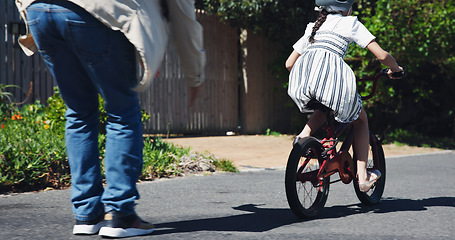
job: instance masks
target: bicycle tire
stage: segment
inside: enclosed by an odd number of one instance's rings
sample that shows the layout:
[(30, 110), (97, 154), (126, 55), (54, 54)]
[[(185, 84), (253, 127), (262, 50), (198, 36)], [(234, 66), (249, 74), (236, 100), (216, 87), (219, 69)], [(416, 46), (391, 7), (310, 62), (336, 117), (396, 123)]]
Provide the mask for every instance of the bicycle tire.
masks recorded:
[[(381, 142), (377, 138), (377, 137), (370, 133), (370, 150), (369, 155), (372, 156), (368, 161), (367, 166), (367, 170), (376, 169), (381, 172), (381, 176), (376, 182), (373, 186), (368, 192), (364, 192), (360, 191), (357, 181), (353, 181), (354, 183), (354, 187), (356, 194), (358, 198), (363, 204), (368, 205), (372, 205), (377, 204), (380, 200), (383, 194), (385, 186), (386, 178), (386, 166), (384, 154)], [(354, 159), (356, 159), (355, 156), (354, 154)]]
[[(285, 179), (286, 197), (291, 210), (299, 218), (310, 218), (316, 216), (323, 208), (328, 198), (330, 177), (325, 178), (321, 181), (316, 176), (323, 161), (320, 154), (325, 150), (322, 145), (315, 137), (307, 137), (300, 140), (293, 148), (288, 159), (286, 170)], [(307, 173), (306, 177), (312, 179), (307, 181), (298, 180), (301, 175), (300, 173)], [(311, 172), (314, 174), (307, 174)]]

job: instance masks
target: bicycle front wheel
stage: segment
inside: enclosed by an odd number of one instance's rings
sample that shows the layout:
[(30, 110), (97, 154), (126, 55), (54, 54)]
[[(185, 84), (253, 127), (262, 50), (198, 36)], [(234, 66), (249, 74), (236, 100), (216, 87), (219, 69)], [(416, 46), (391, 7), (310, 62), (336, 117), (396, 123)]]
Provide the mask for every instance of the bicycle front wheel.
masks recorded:
[(318, 179), (317, 175), (322, 165), (323, 159), (322, 161), (321, 154), (324, 149), (321, 143), (315, 138), (311, 137), (307, 137), (300, 140), (294, 147), (289, 157), (286, 169), (285, 182), (286, 194), (288, 203), (293, 213), (300, 218), (308, 218), (316, 216), (323, 208), (327, 200), (329, 188), (330, 177), (322, 179)]
[[(354, 187), (356, 194), (358, 198), (363, 204), (368, 205), (373, 205), (378, 203), (382, 197), (385, 186), (386, 176), (386, 166), (384, 154), (383, 150), (382, 145), (379, 141), (374, 135), (370, 133), (370, 146), (369, 155), (370, 157), (367, 163), (367, 171), (370, 171), (376, 169), (381, 172), (381, 176), (376, 182), (373, 186), (368, 192), (364, 192), (360, 191), (357, 181), (353, 181), (354, 183)], [(354, 164), (354, 165), (356, 169), (356, 164)]]

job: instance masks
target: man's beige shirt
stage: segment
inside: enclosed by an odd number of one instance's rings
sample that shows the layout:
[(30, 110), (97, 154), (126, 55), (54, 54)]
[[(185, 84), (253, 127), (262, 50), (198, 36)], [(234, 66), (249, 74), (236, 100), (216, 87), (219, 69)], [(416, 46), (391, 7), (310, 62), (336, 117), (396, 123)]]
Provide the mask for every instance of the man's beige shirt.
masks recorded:
[[(166, 0), (169, 11), (170, 22), (163, 17), (160, 0), (68, 0), (78, 5), (83, 8), (113, 30), (122, 32), (135, 47), (137, 51), (141, 65), (143, 68), (143, 73), (136, 90), (141, 91), (147, 88), (161, 64), (169, 41), (171, 33), (173, 42), (179, 55), (181, 66), (187, 80), (187, 84), (194, 87), (199, 86), (205, 81), (205, 52), (203, 48), (203, 28), (196, 20), (194, 5), (194, 0)], [(20, 37), (19, 42), (26, 55), (31, 56), (37, 49), (34, 41), (27, 29), (27, 34)], [(23, 19), (26, 21), (26, 8), (36, 0), (16, 0), (17, 7)]]

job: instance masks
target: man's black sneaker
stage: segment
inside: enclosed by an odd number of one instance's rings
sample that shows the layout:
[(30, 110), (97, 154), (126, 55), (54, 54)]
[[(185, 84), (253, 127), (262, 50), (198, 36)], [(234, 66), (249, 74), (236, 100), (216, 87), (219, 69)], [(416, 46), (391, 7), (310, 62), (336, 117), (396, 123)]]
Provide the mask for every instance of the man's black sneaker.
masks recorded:
[(116, 211), (111, 211), (106, 214), (104, 219), (105, 225), (100, 229), (99, 234), (104, 237), (109, 237), (118, 238), (136, 236), (151, 234), (154, 230), (154, 225), (150, 223), (146, 222), (141, 219), (135, 214), (126, 215)]
[(89, 221), (84, 221), (76, 220), (76, 224), (74, 226), (73, 230), (73, 234), (78, 235), (88, 235), (97, 234), (102, 226), (104, 225), (104, 217), (102, 214), (101, 216), (93, 220)]

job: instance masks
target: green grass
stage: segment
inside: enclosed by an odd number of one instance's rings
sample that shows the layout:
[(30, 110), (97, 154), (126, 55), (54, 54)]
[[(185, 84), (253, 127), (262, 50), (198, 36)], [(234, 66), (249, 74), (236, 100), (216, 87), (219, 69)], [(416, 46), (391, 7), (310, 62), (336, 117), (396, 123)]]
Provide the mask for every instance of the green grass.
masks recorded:
[(274, 131), (270, 130), (270, 129), (269, 127), (266, 131), (265, 135), (268, 136), (280, 136), (281, 134), (281, 133)]
[(220, 159), (222, 160), (214, 160), (213, 163), (215, 166), (217, 170), (228, 172), (239, 172), (239, 170), (235, 167), (231, 161), (224, 159)]
[(144, 180), (148, 180), (157, 178), (181, 175), (185, 169), (179, 168), (180, 159), (190, 159), (193, 163), (200, 161), (207, 163), (211, 163), (216, 170), (228, 172), (238, 172), (238, 171), (231, 161), (225, 160), (217, 160), (212, 154), (208, 153), (203, 154), (194, 152), (189, 148), (184, 148), (176, 146), (174, 144), (163, 141), (161, 138), (154, 138), (146, 137), (144, 143), (144, 167), (141, 179)]

